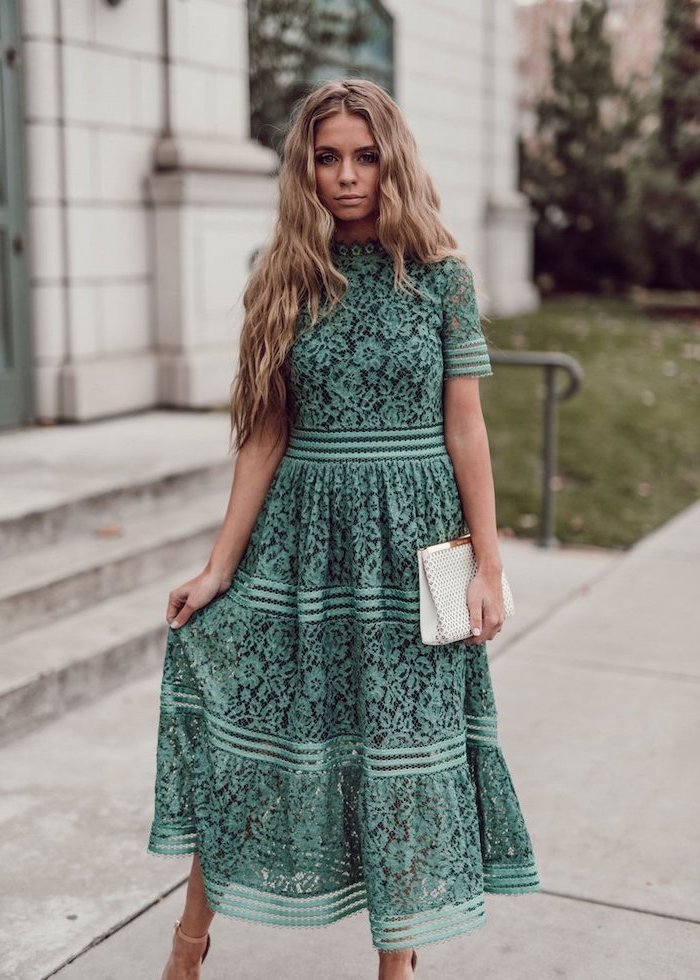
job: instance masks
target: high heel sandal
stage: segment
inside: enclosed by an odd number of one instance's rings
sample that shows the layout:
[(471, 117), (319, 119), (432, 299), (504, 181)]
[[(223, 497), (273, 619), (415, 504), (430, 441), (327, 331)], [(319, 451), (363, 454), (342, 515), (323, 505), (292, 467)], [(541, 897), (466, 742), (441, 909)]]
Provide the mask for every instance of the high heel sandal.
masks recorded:
[(204, 961), (208, 953), (211, 943), (211, 939), (208, 931), (203, 937), (190, 937), (181, 930), (179, 918), (175, 923), (175, 932), (180, 938), (189, 943), (194, 944), (200, 943), (206, 941), (206, 945), (200, 960), (200, 966)]

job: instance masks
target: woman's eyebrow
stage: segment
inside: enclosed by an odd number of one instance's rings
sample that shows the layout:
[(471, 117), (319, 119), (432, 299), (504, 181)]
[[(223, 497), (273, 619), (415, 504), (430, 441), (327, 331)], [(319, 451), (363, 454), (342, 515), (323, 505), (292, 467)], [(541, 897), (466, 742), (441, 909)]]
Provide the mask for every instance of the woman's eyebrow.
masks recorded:
[[(354, 152), (374, 150), (378, 149), (373, 143), (372, 145), (357, 147)], [(337, 148), (332, 146), (326, 145), (322, 145), (314, 148), (316, 152), (322, 150), (329, 150), (337, 152)]]

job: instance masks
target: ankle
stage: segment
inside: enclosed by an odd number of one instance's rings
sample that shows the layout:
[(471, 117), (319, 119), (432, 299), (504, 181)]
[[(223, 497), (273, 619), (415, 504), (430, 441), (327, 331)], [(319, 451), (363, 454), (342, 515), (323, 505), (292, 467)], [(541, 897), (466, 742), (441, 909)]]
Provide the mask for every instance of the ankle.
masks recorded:
[(201, 945), (205, 943), (208, 935), (208, 926), (203, 926), (201, 922), (192, 924), (184, 918), (181, 920), (177, 920), (176, 929), (176, 934), (185, 942), (195, 945)]
[(195, 947), (176, 940), (171, 953), (173, 964), (178, 968), (184, 970), (188, 973), (201, 963), (203, 944), (201, 948)]
[(397, 950), (379, 950), (379, 963), (378, 980), (412, 980), (414, 973), (414, 949), (410, 947)]
[(394, 950), (379, 950), (378, 952), (381, 961), (396, 963), (406, 962), (410, 962), (413, 954), (413, 947)]
[(193, 933), (182, 927), (179, 919), (176, 924), (173, 939), (173, 956), (178, 963), (189, 966), (199, 963), (202, 959), (206, 948), (208, 933), (199, 932)]

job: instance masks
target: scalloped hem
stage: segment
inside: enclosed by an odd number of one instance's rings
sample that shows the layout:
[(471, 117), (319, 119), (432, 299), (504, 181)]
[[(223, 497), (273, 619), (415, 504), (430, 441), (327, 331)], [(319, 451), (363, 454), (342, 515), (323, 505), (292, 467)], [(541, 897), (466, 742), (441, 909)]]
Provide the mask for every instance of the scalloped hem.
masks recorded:
[(369, 913), (366, 889), (362, 880), (337, 891), (311, 897), (296, 897), (282, 896), (238, 884), (218, 885), (210, 883), (203, 874), (207, 902), (212, 910), (230, 918), (254, 921), (279, 928), (303, 929), (324, 927), (362, 912), (368, 912), (373, 947), (378, 950), (395, 950), (441, 942), (468, 933), (486, 923), (484, 892), (464, 902), (396, 918), (382, 919)]
[[(469, 933), (486, 924), (485, 894), (519, 894), (542, 890), (535, 863), (531, 862), (523, 865), (496, 865), (484, 868), (484, 889), (480, 894), (462, 903), (456, 903), (398, 918), (382, 918), (368, 913), (373, 947), (378, 950), (392, 950), (440, 943)], [(364, 881), (360, 880), (336, 891), (317, 896), (291, 896), (278, 895), (238, 883), (223, 884), (211, 881), (202, 873), (208, 905), (213, 911), (226, 917), (257, 922), (278, 928), (304, 929), (324, 927), (369, 909)], [(196, 836), (193, 832), (170, 835), (153, 832), (146, 851), (158, 857), (177, 857), (197, 853)]]
[(207, 879), (203, 872), (203, 879), (209, 907), (214, 911), (230, 917), (247, 919), (265, 924), (290, 928), (311, 928), (324, 927), (368, 908), (367, 897), (364, 881), (360, 880), (338, 890), (315, 896), (294, 896), (280, 895), (236, 883), (220, 884)]
[(392, 950), (423, 946), (448, 940), (473, 931), (486, 924), (486, 913), (484, 892), (463, 902), (446, 905), (438, 909), (431, 909), (404, 917), (389, 919), (381, 919), (370, 914), (370, 924), (374, 949)]
[(171, 827), (160, 830), (154, 820), (152, 824), (147, 847), (147, 852), (158, 856), (174, 857), (197, 853), (197, 835), (196, 830), (188, 828), (176, 831)]
[[(210, 887), (204, 878), (208, 904), (211, 909), (227, 917), (259, 922), (273, 927), (298, 929), (321, 928), (352, 916), (368, 911), (367, 897), (362, 881), (338, 892), (312, 898), (290, 898), (286, 896), (274, 896), (252, 888), (230, 885), (220, 890), (218, 896), (210, 892)], [(373, 947), (377, 950), (394, 950), (439, 943), (471, 932), (486, 924), (484, 892), (468, 901), (393, 919), (378, 919), (368, 914)]]
[(518, 894), (541, 890), (542, 886), (535, 863), (529, 862), (523, 865), (492, 865), (486, 864), (484, 868), (484, 892), (494, 894)]

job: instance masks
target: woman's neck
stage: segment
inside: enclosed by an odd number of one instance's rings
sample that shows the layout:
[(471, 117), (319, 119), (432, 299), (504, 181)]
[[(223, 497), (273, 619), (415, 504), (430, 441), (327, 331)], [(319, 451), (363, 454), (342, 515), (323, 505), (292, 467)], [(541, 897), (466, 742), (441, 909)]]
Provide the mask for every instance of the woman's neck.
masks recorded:
[(376, 225), (376, 221), (359, 221), (341, 224), (336, 222), (335, 230), (333, 238), (335, 242), (346, 244), (364, 243), (368, 241), (374, 241), (378, 240)]

